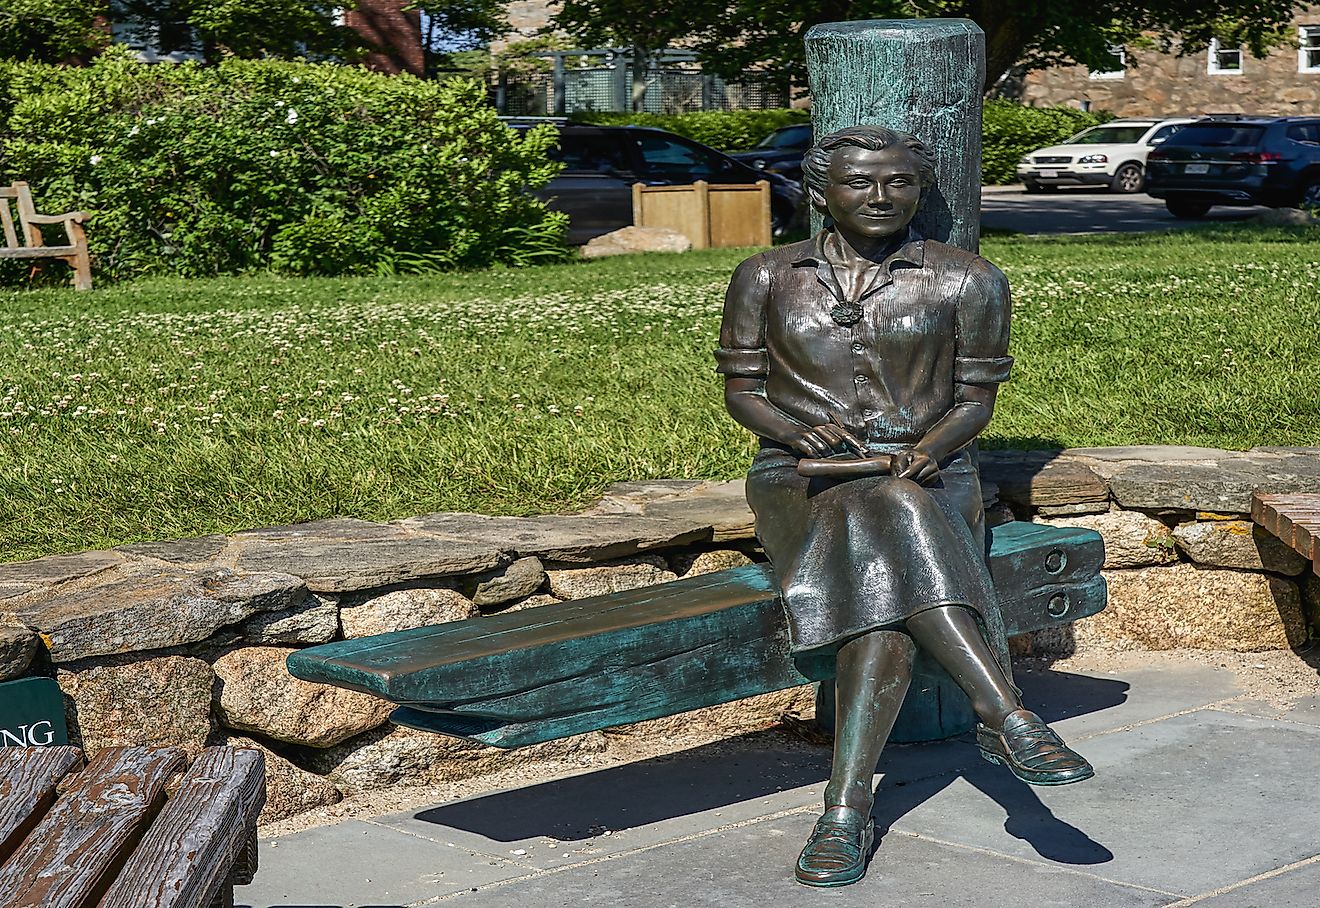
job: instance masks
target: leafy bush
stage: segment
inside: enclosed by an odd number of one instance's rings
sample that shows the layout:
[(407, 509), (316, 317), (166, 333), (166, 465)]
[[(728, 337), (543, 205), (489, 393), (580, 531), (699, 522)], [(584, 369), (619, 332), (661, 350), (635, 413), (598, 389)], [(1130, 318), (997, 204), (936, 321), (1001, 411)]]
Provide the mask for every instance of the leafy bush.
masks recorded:
[(293, 273), (339, 274), (376, 270), (409, 270), (411, 260), (462, 268), (525, 260), (517, 241), (532, 234), (560, 249), (567, 218), (549, 211), (525, 190), (546, 185), (560, 167), (545, 155), (557, 139), (552, 128), (533, 129), (522, 138), (501, 123), (476, 84), (460, 80), (440, 84), (330, 64), (228, 60), (215, 67), (140, 64), (123, 52), (110, 51), (85, 69), (13, 63), (0, 66), (0, 180), (25, 179), (32, 184), (40, 211), (93, 211), (88, 233), (99, 277), (119, 278), (162, 272), (192, 276), (272, 268)]
[(722, 151), (738, 151), (748, 149), (775, 130), (783, 126), (810, 122), (810, 111), (796, 109), (771, 109), (761, 110), (706, 111), (667, 115), (643, 113), (575, 113), (570, 119), (574, 122), (598, 125), (634, 125), (660, 128), (692, 139)]
[[(1043, 108), (1028, 107), (1011, 101), (993, 100), (985, 104), (983, 131), (983, 180), (987, 183), (1010, 183), (1016, 181), (1015, 166), (1022, 155), (1033, 149), (1058, 142), (1089, 126), (1106, 121), (1110, 116), (1063, 107)], [(668, 115), (641, 113), (585, 113), (572, 115), (571, 121), (599, 125), (633, 125), (657, 127), (686, 136), (720, 150), (735, 151), (749, 148), (778, 127), (811, 121), (809, 111), (794, 109), (713, 111)]]
[(1036, 108), (1005, 100), (988, 100), (984, 107), (982, 177), (985, 184), (1002, 184), (1016, 182), (1016, 164), (1024, 154), (1040, 147), (1056, 144), (1084, 129), (1110, 119), (1109, 115), (1083, 112), (1074, 108), (1060, 107)]

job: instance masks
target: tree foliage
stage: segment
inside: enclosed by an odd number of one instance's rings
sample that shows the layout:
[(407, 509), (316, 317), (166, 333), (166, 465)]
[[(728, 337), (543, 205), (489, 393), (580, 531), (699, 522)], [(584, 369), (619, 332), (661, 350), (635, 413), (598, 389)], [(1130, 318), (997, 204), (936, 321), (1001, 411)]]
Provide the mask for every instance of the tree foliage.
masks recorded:
[(180, 52), (213, 61), (228, 56), (243, 58), (314, 58), (346, 54), (355, 43), (353, 34), (337, 22), (337, 8), (354, 5), (323, 0), (110, 0), (109, 16), (120, 28), (119, 34), (132, 42), (141, 42), (163, 53)]
[(104, 0), (0, 0), (0, 58), (37, 62), (55, 63), (87, 55), (107, 45), (110, 38), (95, 20), (104, 10)]
[(1226, 45), (1243, 45), (1259, 57), (1286, 37), (1291, 18), (1304, 4), (1299, 0), (1019, 0), (1008, 4), (999, 0), (687, 0), (682, 4), (656, 4), (647, 0), (555, 0), (554, 24), (584, 42), (640, 45), (656, 49), (679, 40), (689, 42), (701, 53), (705, 67), (728, 77), (759, 66), (786, 82), (806, 84), (803, 38), (811, 25), (834, 21), (928, 17), (973, 19), (985, 32), (987, 49), (986, 87), (994, 86), (1016, 64), (1032, 68), (1062, 63), (1078, 63), (1097, 69), (1113, 69), (1118, 61), (1108, 48), (1154, 40), (1162, 49), (1190, 53), (1203, 51), (1216, 36)]

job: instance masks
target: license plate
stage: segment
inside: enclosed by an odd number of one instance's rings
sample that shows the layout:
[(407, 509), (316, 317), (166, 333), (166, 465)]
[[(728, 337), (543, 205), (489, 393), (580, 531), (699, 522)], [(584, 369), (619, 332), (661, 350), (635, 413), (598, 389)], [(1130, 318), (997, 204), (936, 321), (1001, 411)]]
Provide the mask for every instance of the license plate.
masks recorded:
[(1189, 174), (1207, 174), (1209, 169), (1209, 164), (1203, 163), (1193, 163), (1185, 165), (1184, 173)]
[(1047, 169), (1039, 171), (1039, 176), (1042, 178), (1057, 178), (1059, 175), (1059, 170)]

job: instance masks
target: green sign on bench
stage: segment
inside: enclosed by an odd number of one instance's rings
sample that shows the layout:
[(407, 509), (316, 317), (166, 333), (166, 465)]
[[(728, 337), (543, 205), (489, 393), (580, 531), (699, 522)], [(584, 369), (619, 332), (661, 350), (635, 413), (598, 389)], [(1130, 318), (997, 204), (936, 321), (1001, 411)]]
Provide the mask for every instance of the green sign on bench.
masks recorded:
[(69, 745), (62, 694), (56, 682), (48, 678), (30, 678), (0, 683), (0, 747), (36, 747)]
[[(788, 654), (787, 627), (766, 566), (755, 565), (609, 595), (318, 646), (290, 654), (287, 668), (297, 678), (364, 691), (400, 705), (390, 718), (397, 724), (509, 748), (677, 713), (823, 679), (820, 667), (797, 665)], [(1097, 613), (1104, 607), (1103, 542), (1094, 531), (1014, 522), (991, 529), (990, 566), (1009, 635), (1025, 633)], [(892, 741), (936, 740), (966, 731), (974, 719), (964, 696), (941, 669), (921, 657)]]

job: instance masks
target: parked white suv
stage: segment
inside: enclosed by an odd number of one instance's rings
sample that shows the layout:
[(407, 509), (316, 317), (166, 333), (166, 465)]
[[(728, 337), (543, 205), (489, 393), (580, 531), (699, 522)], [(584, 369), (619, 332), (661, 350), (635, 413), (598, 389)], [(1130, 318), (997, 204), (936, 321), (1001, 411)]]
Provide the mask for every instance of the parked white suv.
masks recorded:
[(1059, 144), (1032, 151), (1019, 161), (1016, 171), (1027, 192), (1038, 192), (1065, 186), (1107, 186), (1112, 192), (1135, 193), (1141, 190), (1144, 183), (1146, 159), (1151, 150), (1162, 143), (1185, 125), (1195, 121), (1190, 118), (1166, 119), (1119, 119), (1086, 129)]

